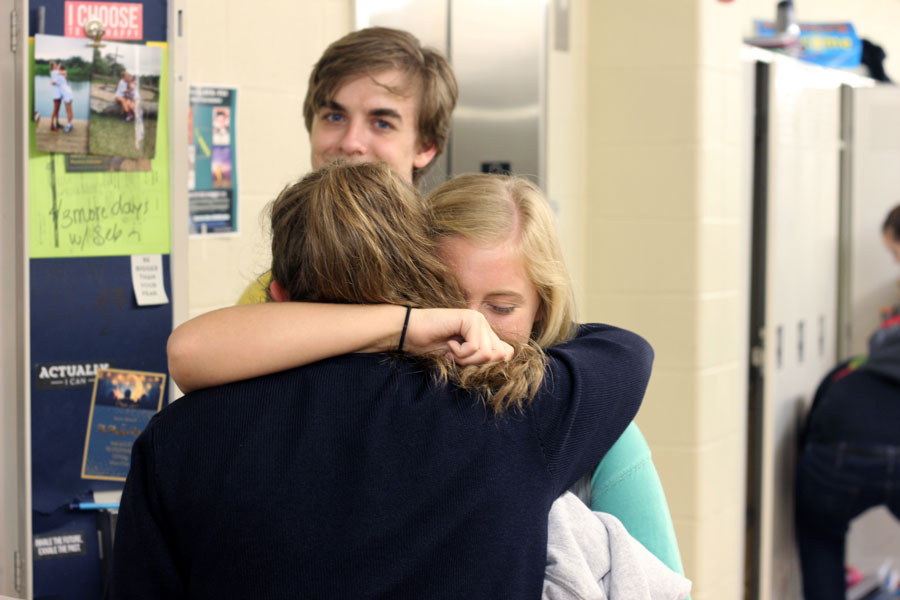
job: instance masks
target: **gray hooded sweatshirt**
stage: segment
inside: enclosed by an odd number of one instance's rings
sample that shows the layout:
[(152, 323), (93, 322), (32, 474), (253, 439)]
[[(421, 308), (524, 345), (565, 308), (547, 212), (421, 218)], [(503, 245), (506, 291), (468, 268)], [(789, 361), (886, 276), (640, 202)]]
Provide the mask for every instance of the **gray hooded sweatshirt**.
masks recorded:
[(670, 569), (629, 534), (619, 520), (610, 514), (593, 512), (572, 493), (566, 493), (553, 504), (550, 512), (547, 559), (543, 593), (544, 600), (685, 600), (690, 592), (692, 582)]

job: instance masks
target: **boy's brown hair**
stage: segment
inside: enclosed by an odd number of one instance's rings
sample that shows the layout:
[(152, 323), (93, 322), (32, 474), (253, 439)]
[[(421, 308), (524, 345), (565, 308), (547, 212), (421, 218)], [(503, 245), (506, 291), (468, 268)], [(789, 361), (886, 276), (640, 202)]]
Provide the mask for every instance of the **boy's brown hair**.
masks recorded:
[[(415, 188), (401, 179), (385, 163), (349, 164), (338, 161), (312, 173), (282, 191), (271, 207), (273, 278), (281, 284), (292, 301), (371, 304), (382, 303), (406, 305), (416, 308), (465, 308), (465, 297), (455, 280), (437, 256), (435, 245), (429, 234), (428, 209)], [(461, 367), (443, 355), (424, 357), (425, 361), (436, 370), (439, 378), (478, 392), (496, 413), (520, 407), (536, 393), (544, 375), (544, 356), (534, 343), (516, 346), (515, 358), (507, 362)]]
[[(312, 70), (303, 109), (306, 128), (311, 132), (313, 121), (317, 111), (332, 101), (339, 88), (350, 78), (361, 75), (373, 76), (388, 69), (395, 69), (406, 74), (408, 89), (388, 89), (392, 93), (402, 96), (413, 93), (421, 94), (417, 109), (417, 141), (421, 149), (436, 147), (435, 158), (442, 152), (449, 136), (452, 112), (458, 97), (458, 87), (453, 71), (446, 59), (436, 50), (422, 46), (416, 37), (405, 31), (381, 27), (372, 27), (353, 32), (332, 43), (325, 51)], [(434, 157), (426, 167), (413, 169), (413, 181), (417, 182), (434, 162)]]

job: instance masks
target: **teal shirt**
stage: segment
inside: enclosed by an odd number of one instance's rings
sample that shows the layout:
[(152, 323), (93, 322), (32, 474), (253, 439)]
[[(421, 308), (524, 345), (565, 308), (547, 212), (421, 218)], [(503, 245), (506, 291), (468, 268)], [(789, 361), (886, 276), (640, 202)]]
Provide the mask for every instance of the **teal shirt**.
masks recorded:
[(612, 514), (620, 520), (631, 535), (675, 572), (683, 574), (683, 567), (671, 517), (661, 482), (651, 458), (651, 453), (646, 441), (636, 424), (632, 422), (604, 457), (594, 473), (591, 483), (591, 510)]

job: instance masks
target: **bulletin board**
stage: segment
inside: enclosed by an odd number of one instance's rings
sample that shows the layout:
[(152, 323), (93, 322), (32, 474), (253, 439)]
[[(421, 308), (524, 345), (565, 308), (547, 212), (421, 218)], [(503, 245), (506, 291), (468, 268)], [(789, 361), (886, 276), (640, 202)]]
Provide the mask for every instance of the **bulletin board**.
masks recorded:
[[(28, 229), (31, 396), (31, 465), (33, 598), (102, 598), (109, 549), (104, 553), (100, 512), (79, 509), (77, 505), (95, 500), (95, 493), (121, 489), (122, 478), (83, 477), (83, 463), (98, 371), (108, 368), (167, 375), (165, 346), (173, 324), (171, 254), (170, 176), (167, 35), (167, 2), (163, 0), (100, 2), (33, 0), (29, 6), (30, 63), (35, 73), (35, 39), (38, 34), (73, 37), (83, 32), (79, 18), (117, 19), (117, 9), (132, 20), (106, 24), (108, 32), (119, 34), (118, 43), (160, 48), (162, 71), (154, 79), (153, 109), (155, 150), (146, 167), (128, 171), (111, 168), (109, 158), (98, 159), (99, 167), (85, 167), (90, 157), (74, 160), (71, 152), (40, 152), (37, 136), (46, 135), (47, 119), (34, 105), (28, 154)], [(137, 299), (132, 256), (146, 254), (159, 260), (157, 280), (167, 298), (164, 304), (140, 305)], [(52, 131), (59, 141), (78, 131), (77, 119), (75, 132)], [(35, 76), (30, 77), (30, 99), (35, 100)], [(161, 403), (170, 401), (163, 385)], [(91, 111), (95, 110), (96, 99), (91, 89)], [(135, 437), (123, 428), (124, 439)], [(37, 31), (42, 16), (44, 29)]]

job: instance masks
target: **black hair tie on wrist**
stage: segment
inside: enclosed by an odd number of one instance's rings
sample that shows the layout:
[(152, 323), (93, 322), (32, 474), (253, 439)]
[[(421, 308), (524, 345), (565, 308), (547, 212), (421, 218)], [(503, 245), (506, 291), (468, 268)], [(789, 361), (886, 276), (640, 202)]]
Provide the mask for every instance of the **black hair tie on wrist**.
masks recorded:
[(401, 333), (399, 342), (398, 351), (402, 351), (409, 322), (412, 306), (406, 306), (406, 313), (404, 322)]

